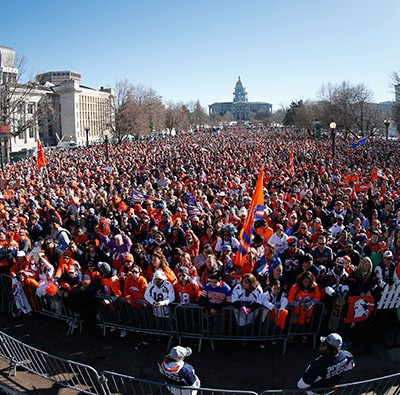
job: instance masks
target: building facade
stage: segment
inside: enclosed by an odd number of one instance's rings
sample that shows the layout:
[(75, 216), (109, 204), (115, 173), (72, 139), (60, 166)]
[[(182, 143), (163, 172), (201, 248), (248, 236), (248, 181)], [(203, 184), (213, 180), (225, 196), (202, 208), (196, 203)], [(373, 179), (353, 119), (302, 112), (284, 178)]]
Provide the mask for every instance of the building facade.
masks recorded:
[(90, 144), (102, 141), (114, 125), (113, 104), (114, 95), (111, 89), (103, 89), (97, 90), (81, 85), (79, 80), (75, 79), (61, 81), (58, 85), (51, 86), (54, 93), (54, 107), (57, 114), (56, 118), (57, 120), (54, 124), (54, 132), (59, 139), (65, 141), (72, 141), (80, 145)]
[(65, 70), (61, 71), (50, 71), (45, 73), (39, 74), (35, 77), (38, 83), (43, 85), (47, 82), (57, 85), (66, 80), (75, 80), (79, 82), (80, 85), (81, 81), (81, 74), (73, 71), (68, 70)]
[(112, 90), (102, 88), (98, 90), (81, 85), (81, 74), (71, 70), (50, 71), (37, 75), (35, 82), (21, 83), (14, 49), (0, 45), (0, 125), (9, 126), (9, 133), (3, 137), (2, 152), (4, 158), (12, 154), (33, 150), (37, 145), (38, 135), (45, 146), (57, 145), (58, 141), (72, 141), (79, 145), (84, 145), (102, 141), (110, 130), (114, 128), (115, 118), (113, 108), (113, 102), (114, 98)]
[(233, 94), (233, 102), (217, 102), (209, 105), (209, 116), (216, 115), (223, 116), (228, 113), (232, 113), (233, 120), (238, 121), (246, 121), (250, 120), (251, 113), (261, 113), (272, 114), (272, 104), (264, 102), (249, 102), (246, 90), (243, 85), (243, 84), (239, 75), (238, 81), (236, 83), (235, 88)]

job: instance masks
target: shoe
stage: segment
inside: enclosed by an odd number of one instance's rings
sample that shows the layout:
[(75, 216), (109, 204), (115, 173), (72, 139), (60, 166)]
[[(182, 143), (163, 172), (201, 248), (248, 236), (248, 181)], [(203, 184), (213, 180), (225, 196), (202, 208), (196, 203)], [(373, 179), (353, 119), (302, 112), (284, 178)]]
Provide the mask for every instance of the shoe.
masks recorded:
[(308, 339), (307, 336), (302, 336), (302, 342), (303, 344), (307, 344), (308, 343)]
[(127, 336), (127, 331), (125, 330), (121, 330), (120, 335), (121, 338), (123, 338)]
[(111, 329), (110, 327), (110, 332), (113, 333), (117, 330), (115, 329), (117, 328), (113, 327)]

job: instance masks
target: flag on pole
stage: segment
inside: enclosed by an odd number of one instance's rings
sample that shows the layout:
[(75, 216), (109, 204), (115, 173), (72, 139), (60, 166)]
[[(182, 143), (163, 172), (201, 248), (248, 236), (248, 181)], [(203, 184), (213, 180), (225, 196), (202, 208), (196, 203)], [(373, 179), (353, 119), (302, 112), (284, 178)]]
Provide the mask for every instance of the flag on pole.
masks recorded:
[(42, 167), (46, 166), (48, 163), (48, 161), (45, 155), (43, 147), (39, 139), (37, 141), (38, 144), (37, 149), (38, 149), (37, 154), (37, 167), (38, 171), (40, 171)]
[(246, 220), (239, 237), (240, 245), (237, 254), (236, 253), (235, 265), (242, 266), (243, 264), (243, 258), (246, 253), (250, 250), (251, 238), (254, 228), (254, 222), (263, 218), (264, 214), (265, 205), (264, 205), (263, 182), (263, 174), (264, 168), (262, 168), (259, 175), (255, 190), (248, 213)]
[(289, 161), (288, 174), (291, 175), (293, 173), (294, 169), (294, 143), (292, 143), (291, 153), (290, 154)]
[(364, 145), (366, 144), (369, 137), (370, 136), (365, 136), (365, 137), (357, 141), (352, 143), (351, 145), (352, 149), (354, 149), (358, 146), (360, 145)]

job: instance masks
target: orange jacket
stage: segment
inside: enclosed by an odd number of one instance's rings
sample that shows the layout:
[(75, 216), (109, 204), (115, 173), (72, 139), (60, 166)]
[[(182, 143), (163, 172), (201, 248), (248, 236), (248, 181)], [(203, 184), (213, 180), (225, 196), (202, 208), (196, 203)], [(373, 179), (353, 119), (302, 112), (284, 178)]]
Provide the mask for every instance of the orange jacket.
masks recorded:
[(57, 278), (61, 278), (64, 273), (67, 272), (69, 266), (73, 265), (77, 265), (77, 267), (82, 273), (82, 270), (79, 263), (71, 257), (69, 260), (68, 264), (62, 255), (62, 257), (60, 258), (60, 262), (54, 277)]
[(321, 297), (318, 285), (315, 284), (315, 286), (308, 290), (304, 290), (299, 288), (298, 284), (294, 284), (291, 288), (289, 292), (288, 299), (289, 303), (293, 306), (293, 323), (303, 324), (309, 321), (311, 317), (313, 310), (313, 305), (321, 300)]
[(103, 276), (102, 279), (102, 284), (104, 288), (106, 295), (120, 297), (122, 296), (121, 288), (120, 284), (119, 279), (116, 274), (111, 276), (112, 277), (107, 277)]
[(192, 281), (190, 281), (185, 285), (180, 284), (182, 283), (176, 282), (174, 285), (175, 295), (176, 299), (179, 303), (184, 304), (198, 302), (201, 292), (199, 286), (196, 282)]
[(125, 280), (123, 294), (126, 299), (132, 304), (136, 302), (141, 299), (144, 299), (144, 295), (147, 288), (147, 281), (141, 274), (138, 279), (139, 280), (135, 280), (132, 274), (129, 272)]

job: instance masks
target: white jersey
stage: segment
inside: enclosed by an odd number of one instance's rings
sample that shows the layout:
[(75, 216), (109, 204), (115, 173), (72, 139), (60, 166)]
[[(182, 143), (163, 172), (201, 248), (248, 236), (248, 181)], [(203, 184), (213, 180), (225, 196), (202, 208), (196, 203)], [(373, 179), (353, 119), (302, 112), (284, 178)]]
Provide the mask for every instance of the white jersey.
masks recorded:
[(165, 280), (160, 287), (157, 285), (153, 279), (149, 283), (144, 295), (145, 299), (149, 304), (153, 305), (158, 302), (159, 306), (153, 308), (153, 312), (155, 316), (160, 317), (169, 317), (169, 309), (168, 305), (175, 300), (175, 294), (174, 289), (171, 283)]

